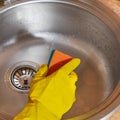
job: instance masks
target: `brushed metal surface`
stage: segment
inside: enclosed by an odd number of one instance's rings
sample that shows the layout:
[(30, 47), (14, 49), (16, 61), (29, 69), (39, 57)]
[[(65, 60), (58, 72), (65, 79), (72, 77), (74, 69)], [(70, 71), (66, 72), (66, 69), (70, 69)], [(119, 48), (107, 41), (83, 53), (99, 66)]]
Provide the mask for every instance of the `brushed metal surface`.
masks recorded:
[[(13, 6), (3, 8), (0, 12), (0, 77), (0, 113), (1, 119), (4, 118), (7, 120), (11, 119), (22, 109), (25, 104), (27, 100), (27, 94), (23, 94), (13, 91), (6, 83), (5, 74), (9, 67), (18, 62), (31, 61), (35, 63), (40, 65), (48, 62), (49, 55), (52, 49), (57, 49), (61, 51), (74, 57), (79, 57), (81, 60), (81, 66), (75, 71), (78, 73), (79, 79), (77, 83), (76, 82), (77, 87), (76, 96), (77, 99), (70, 110), (63, 116), (63, 119), (73, 118), (75, 120), (81, 120), (89, 118), (90, 120), (97, 119), (94, 116), (98, 118), (105, 116), (109, 112), (113, 110), (120, 102), (115, 105), (114, 104), (120, 92), (119, 87), (120, 73), (119, 75), (120, 67), (120, 56), (119, 52), (120, 50), (120, 46), (118, 36), (120, 36), (116, 31), (117, 31), (119, 27), (118, 23), (112, 23), (113, 18), (112, 20), (108, 15), (105, 19), (105, 13), (101, 12), (95, 8), (90, 6), (91, 3), (88, 4), (83, 1), (75, 2), (74, 0), (68, 1), (49, 0), (45, 1), (40, 0), (38, 1), (20, 2), (19, 4), (11, 5)], [(109, 109), (107, 113), (101, 114), (100, 112), (105, 109)], [(109, 108), (112, 103), (113, 107)]]

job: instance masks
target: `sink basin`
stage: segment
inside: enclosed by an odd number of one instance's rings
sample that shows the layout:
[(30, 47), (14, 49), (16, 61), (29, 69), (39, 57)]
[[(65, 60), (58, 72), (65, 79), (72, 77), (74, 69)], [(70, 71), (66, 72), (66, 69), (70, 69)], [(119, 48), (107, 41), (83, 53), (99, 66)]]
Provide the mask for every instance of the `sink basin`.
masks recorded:
[(117, 18), (113, 14), (109, 12), (95, 0), (91, 1), (77, 0), (70, 0), (72, 1), (64, 0), (45, 0), (47, 1), (39, 0), (40, 1), (35, 0), (33, 1), (27, 1), (16, 3), (12, 5), (3, 7), (0, 11), (0, 78), (0, 116), (1, 120), (12, 120), (13, 117), (20, 112), (26, 103), (30, 86), (29, 84), (33, 77), (39, 66), (43, 64), (47, 64), (50, 54), (53, 49), (57, 49), (61, 51), (74, 57), (77, 57), (81, 59), (81, 63), (80, 67), (76, 69), (79, 79), (76, 84), (77, 88), (76, 95), (76, 101), (68, 112), (64, 114), (63, 119), (80, 120), (88, 119), (92, 120), (96, 120), (102, 118), (116, 108), (120, 103), (120, 76), (119, 72), (120, 70), (120, 53), (119, 55), (120, 47), (120, 25)]

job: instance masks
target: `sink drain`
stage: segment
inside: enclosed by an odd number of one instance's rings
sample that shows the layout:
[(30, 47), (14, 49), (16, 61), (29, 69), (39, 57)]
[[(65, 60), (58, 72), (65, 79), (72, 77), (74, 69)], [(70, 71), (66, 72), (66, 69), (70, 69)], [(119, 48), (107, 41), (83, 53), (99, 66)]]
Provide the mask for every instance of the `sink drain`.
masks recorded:
[(17, 63), (10, 67), (6, 73), (5, 78), (6, 76), (6, 82), (8, 86), (14, 90), (19, 92), (24, 93), (28, 92), (30, 88), (30, 83), (33, 78), (33, 77), (37, 70), (39, 65), (35, 63), (28, 61), (30, 62), (26, 61), (28, 62), (21, 62)]
[(19, 67), (21, 68), (16, 68), (11, 75), (11, 82), (14, 86), (15, 87), (21, 90), (29, 90), (30, 86), (30, 83), (33, 77), (33, 76), (36, 72), (33, 68), (29, 67)]

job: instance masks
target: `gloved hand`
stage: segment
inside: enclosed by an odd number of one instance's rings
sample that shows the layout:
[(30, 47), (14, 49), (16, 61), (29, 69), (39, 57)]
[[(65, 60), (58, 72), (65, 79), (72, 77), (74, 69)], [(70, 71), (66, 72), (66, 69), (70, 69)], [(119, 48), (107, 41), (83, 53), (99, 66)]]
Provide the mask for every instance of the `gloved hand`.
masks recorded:
[(77, 80), (77, 76), (75, 72), (72, 71), (80, 64), (80, 60), (78, 58), (74, 58), (69, 62), (60, 68), (60, 69), (48, 76), (46, 76), (47, 74), (48, 69), (47, 65), (42, 65), (38, 71), (35, 75), (33, 81), (31, 82), (31, 86), (29, 94), (29, 100), (28, 102), (22, 111), (22, 112), (17, 115), (14, 119), (15, 120), (60, 120), (63, 114), (68, 111), (71, 107), (75, 100), (75, 92), (76, 88), (75, 83)]

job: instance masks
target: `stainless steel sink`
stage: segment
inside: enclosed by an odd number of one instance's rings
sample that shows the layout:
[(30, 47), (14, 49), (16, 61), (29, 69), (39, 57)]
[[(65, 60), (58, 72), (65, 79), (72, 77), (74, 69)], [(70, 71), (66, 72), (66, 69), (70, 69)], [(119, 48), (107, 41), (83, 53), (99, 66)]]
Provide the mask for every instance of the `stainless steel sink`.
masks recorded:
[(0, 116), (1, 120), (11, 120), (15, 115), (21, 111), (27, 101), (27, 94), (29, 90), (29, 84), (34, 74), (37, 70), (40, 65), (48, 62), (49, 57), (51, 50), (56, 49), (61, 51), (74, 57), (79, 57), (81, 60), (81, 66), (75, 71), (78, 73), (79, 79), (77, 83), (76, 82), (77, 87), (76, 96), (77, 99), (70, 110), (63, 116), (63, 119), (79, 120), (83, 120), (87, 119), (92, 120), (97, 120), (102, 118), (116, 108), (120, 103), (120, 73), (119, 75), (120, 67), (120, 53), (119, 55), (120, 47), (120, 24), (118, 18), (113, 14), (108, 12), (108, 10), (98, 2), (95, 0), (63, 0), (36, 0), (32, 1), (22, 1), (8, 5), (0, 9), (0, 97)]

